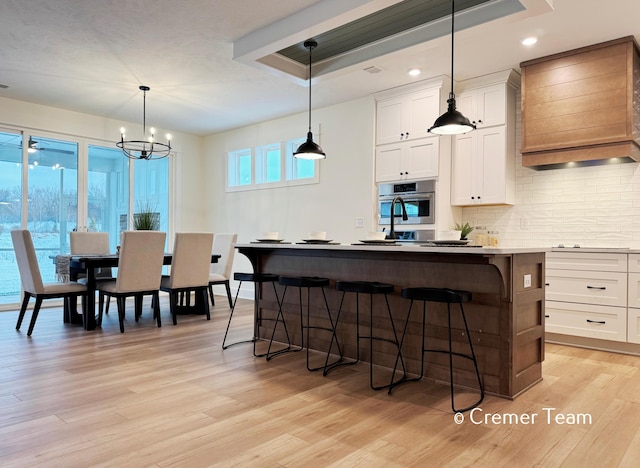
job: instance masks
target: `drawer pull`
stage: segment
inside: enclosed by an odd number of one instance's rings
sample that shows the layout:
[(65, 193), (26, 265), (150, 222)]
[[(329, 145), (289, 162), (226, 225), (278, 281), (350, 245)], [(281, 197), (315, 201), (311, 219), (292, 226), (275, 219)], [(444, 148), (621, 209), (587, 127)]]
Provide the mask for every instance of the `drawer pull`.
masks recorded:
[(605, 321), (596, 321), (588, 319), (585, 320), (589, 323), (603, 324), (607, 324), (606, 323)]
[(599, 287), (591, 286), (587, 285), (588, 290), (589, 289), (606, 290), (606, 287)]
[(546, 315), (545, 313), (545, 318), (549, 318), (550, 316), (551, 315)]

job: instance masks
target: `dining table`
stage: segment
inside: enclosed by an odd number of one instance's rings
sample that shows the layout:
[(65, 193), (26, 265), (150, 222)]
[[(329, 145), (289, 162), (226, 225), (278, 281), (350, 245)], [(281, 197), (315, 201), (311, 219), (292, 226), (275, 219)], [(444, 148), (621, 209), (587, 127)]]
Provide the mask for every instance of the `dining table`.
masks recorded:
[[(118, 268), (119, 258), (118, 254), (101, 255), (95, 254), (80, 254), (69, 256), (69, 276), (72, 281), (76, 281), (79, 274), (85, 273), (87, 280), (87, 292), (86, 307), (83, 307), (83, 311), (81, 315), (71, 309), (70, 316), (64, 320), (72, 323), (81, 321), (85, 330), (94, 330), (96, 327), (95, 296), (97, 281), (96, 272), (103, 268)], [(163, 265), (171, 265), (173, 255), (170, 253), (164, 253)], [(211, 254), (211, 263), (217, 263), (221, 255), (219, 254)], [(198, 303), (192, 310), (197, 312)]]

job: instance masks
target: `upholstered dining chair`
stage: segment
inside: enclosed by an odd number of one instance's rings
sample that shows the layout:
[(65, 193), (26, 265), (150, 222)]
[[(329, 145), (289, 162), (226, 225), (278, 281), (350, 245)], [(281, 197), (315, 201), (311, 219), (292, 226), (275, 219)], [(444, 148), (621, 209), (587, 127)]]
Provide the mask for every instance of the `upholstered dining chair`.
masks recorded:
[(18, 265), (24, 296), (16, 327), (18, 331), (23, 321), (30, 298), (35, 297), (35, 303), (30, 324), (28, 329), (27, 336), (31, 336), (38, 316), (41, 305), (44, 299), (59, 298), (64, 298), (64, 307), (68, 310), (72, 300), (77, 301), (77, 296), (86, 296), (87, 291), (86, 286), (75, 282), (63, 283), (43, 283), (31, 234), (29, 230), (13, 230), (11, 233), (12, 241)]
[[(111, 253), (109, 236), (109, 232), (88, 232), (72, 231), (70, 234), (70, 255), (102, 255)], [(111, 268), (102, 268), (96, 272), (96, 281), (112, 279), (113, 273)], [(86, 284), (86, 275), (78, 278), (77, 282), (81, 284)], [(110, 301), (107, 301), (105, 311), (108, 315)]]
[(213, 290), (214, 285), (224, 284), (230, 308), (233, 307), (233, 303), (230, 288), (230, 280), (235, 250), (234, 244), (237, 242), (237, 234), (231, 233), (215, 233), (213, 242), (212, 253), (222, 255), (217, 263), (212, 263), (210, 266), (209, 285), (208, 289), (211, 302), (211, 305), (215, 305)]
[(214, 233), (175, 233), (173, 256), (171, 264), (170, 275), (162, 277), (160, 289), (169, 293), (170, 308), (174, 325), (177, 324), (177, 310), (179, 297), (181, 293), (189, 294), (192, 290), (196, 296), (196, 304), (198, 304), (198, 294), (201, 300), (207, 320), (211, 320), (207, 293)]
[(114, 281), (98, 282), (97, 287), (99, 294), (99, 312), (98, 325), (102, 322), (103, 303), (105, 296), (116, 298), (119, 318), (120, 330), (124, 334), (124, 322), (127, 297), (135, 297), (135, 318), (137, 322), (141, 314), (143, 296), (151, 294), (154, 313), (158, 327), (162, 327), (159, 306), (159, 292), (164, 256), (166, 233), (157, 231), (124, 231), (122, 234), (118, 265), (118, 275)]

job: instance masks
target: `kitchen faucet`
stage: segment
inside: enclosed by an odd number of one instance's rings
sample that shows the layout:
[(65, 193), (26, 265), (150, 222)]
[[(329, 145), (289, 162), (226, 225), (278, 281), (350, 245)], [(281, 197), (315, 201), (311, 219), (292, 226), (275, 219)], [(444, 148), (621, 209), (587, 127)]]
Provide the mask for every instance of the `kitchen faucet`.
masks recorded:
[(402, 219), (407, 222), (408, 218), (404, 201), (400, 196), (396, 196), (391, 202), (390, 213), (390, 230), (387, 236), (388, 239), (397, 239), (394, 227), (394, 222), (395, 216), (394, 212), (396, 203), (400, 201), (402, 212)]

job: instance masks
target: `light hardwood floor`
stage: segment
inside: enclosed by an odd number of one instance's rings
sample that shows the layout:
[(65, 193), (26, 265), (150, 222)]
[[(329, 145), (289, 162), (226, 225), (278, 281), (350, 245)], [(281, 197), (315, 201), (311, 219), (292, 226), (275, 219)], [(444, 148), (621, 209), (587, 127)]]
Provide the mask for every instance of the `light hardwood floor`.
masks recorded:
[[(474, 416), (477, 422), (488, 414), (519, 417), (520, 421), (492, 421), (474, 423), (467, 412), (463, 424), (456, 424), (450, 409), (448, 386), (425, 381), (403, 385), (391, 394), (369, 390), (367, 364), (339, 368), (326, 377), (306, 370), (303, 352), (284, 355), (267, 362), (253, 357), (250, 343), (221, 350), (221, 342), (229, 310), (224, 297), (218, 297), (209, 323), (202, 317), (179, 317), (178, 326), (172, 326), (166, 302), (162, 304), (163, 326), (157, 329), (145, 301), (145, 312), (139, 323), (135, 323), (129, 310), (125, 334), (119, 334), (116, 311), (105, 317), (102, 329), (87, 333), (80, 327), (63, 324), (61, 308), (42, 309), (32, 337), (14, 329), (17, 312), (0, 312), (0, 467), (62, 466), (69, 467), (104, 466), (132, 467), (265, 466), (362, 466), (366, 467), (423, 466), (599, 466), (638, 466), (640, 455), (640, 358), (548, 344), (543, 370), (544, 380), (514, 401), (488, 396)], [(242, 301), (234, 335), (250, 334), (252, 301)], [(546, 420), (547, 415), (592, 419), (575, 425)], [(533, 423), (523, 424), (526, 415), (538, 414)]]

